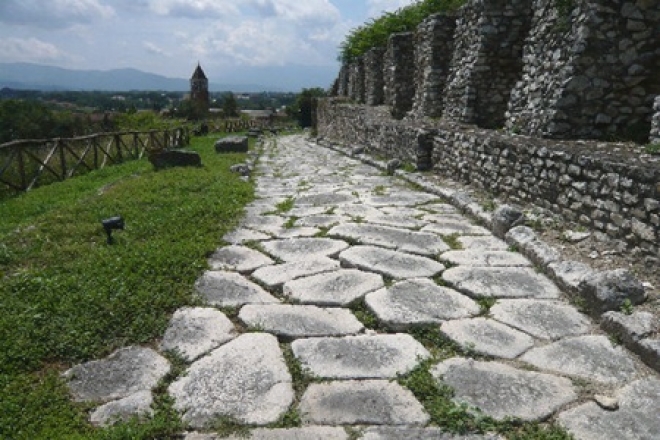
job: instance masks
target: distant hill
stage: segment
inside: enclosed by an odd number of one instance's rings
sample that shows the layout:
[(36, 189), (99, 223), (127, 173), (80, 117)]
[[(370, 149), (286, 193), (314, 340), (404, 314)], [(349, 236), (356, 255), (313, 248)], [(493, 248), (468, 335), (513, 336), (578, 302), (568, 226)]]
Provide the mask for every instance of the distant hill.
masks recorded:
[[(25, 89), (50, 91), (57, 90), (90, 91), (88, 90), (107, 91), (151, 90), (156, 91), (189, 91), (189, 79), (172, 78), (144, 72), (134, 69), (117, 69), (105, 71), (93, 70), (73, 70), (49, 66), (27, 63), (0, 63), (0, 88)], [(209, 87), (211, 91), (255, 92), (264, 91), (280, 91), (275, 88), (256, 84), (220, 84), (210, 83)]]

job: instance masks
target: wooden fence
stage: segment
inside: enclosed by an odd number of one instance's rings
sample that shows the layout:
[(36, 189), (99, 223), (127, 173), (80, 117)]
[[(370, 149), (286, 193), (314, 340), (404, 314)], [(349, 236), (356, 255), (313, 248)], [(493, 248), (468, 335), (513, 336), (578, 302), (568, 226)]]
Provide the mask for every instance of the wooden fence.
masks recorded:
[(0, 195), (10, 192), (27, 191), (39, 185), (67, 179), (96, 169), (130, 160), (142, 158), (146, 152), (165, 149), (182, 147), (189, 144), (189, 132), (187, 127), (168, 130), (155, 130), (143, 132), (136, 131), (113, 133), (105, 133), (73, 138), (59, 138), (43, 140), (18, 140), (0, 145)]

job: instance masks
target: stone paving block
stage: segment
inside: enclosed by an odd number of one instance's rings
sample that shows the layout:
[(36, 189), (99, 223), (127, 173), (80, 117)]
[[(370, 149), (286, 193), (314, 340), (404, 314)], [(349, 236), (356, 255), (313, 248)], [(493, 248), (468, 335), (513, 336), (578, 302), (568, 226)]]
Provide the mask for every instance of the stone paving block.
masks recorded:
[(252, 241), (259, 241), (271, 239), (271, 236), (251, 229), (239, 228), (235, 230), (226, 234), (221, 238), (228, 243), (236, 244), (240, 244)]
[(294, 227), (290, 228), (283, 228), (272, 231), (273, 237), (279, 239), (308, 238), (315, 237), (321, 230), (317, 228), (311, 227)]
[(437, 324), (449, 319), (465, 318), (479, 314), (480, 308), (473, 300), (451, 289), (436, 285), (433, 281), (423, 278), (417, 278), (397, 283), (392, 286), (367, 295), (365, 299), (366, 305), (377, 317), (384, 324), (393, 329), (406, 329), (412, 325), (425, 324)]
[(338, 207), (334, 210), (335, 214), (346, 216), (350, 218), (360, 218), (364, 219), (370, 216), (377, 216), (382, 215), (382, 211), (377, 208), (370, 206), (362, 204), (352, 204), (348, 205), (343, 205)]
[(582, 281), (595, 273), (590, 266), (576, 261), (564, 260), (550, 263), (547, 268), (554, 281), (558, 283), (561, 288), (573, 292), (579, 292), (579, 286)]
[(353, 203), (359, 200), (355, 196), (349, 193), (331, 192), (321, 193), (301, 196), (295, 199), (295, 207), (301, 207), (306, 205), (317, 206), (340, 205)]
[(287, 219), (278, 215), (262, 215), (258, 216), (244, 217), (239, 224), (240, 227), (250, 229), (267, 234), (269, 234), (276, 230), (282, 228)]
[(339, 223), (349, 221), (350, 218), (338, 215), (320, 214), (298, 219), (295, 223), (297, 227), (298, 226), (325, 227), (329, 227)]
[(556, 299), (560, 297), (561, 293), (557, 286), (548, 279), (531, 268), (519, 267), (512, 268), (506, 267), (478, 267), (460, 266), (449, 269), (442, 274), (442, 278), (451, 284), (458, 290), (474, 298), (486, 297), (501, 298), (519, 298)]
[(364, 431), (364, 435), (359, 439), (364, 440), (504, 440), (504, 438), (494, 434), (478, 435), (455, 435), (443, 432), (441, 428), (432, 427), (426, 428), (404, 427), (382, 426), (368, 428)]
[[(364, 216), (364, 221), (371, 224), (383, 225), (398, 228), (413, 229), (417, 229), (421, 228), (427, 224), (427, 222), (418, 219), (411, 215), (406, 215), (398, 213), (392, 214), (381, 213), (376, 215), (368, 215)], [(384, 211), (388, 208), (384, 208), (382, 210)], [(415, 209), (410, 211), (416, 211)], [(419, 212), (423, 214), (423, 211)]]
[(440, 214), (449, 213), (458, 213), (458, 211), (453, 205), (445, 203), (430, 203), (422, 206), (419, 208), (427, 211)]
[(558, 417), (558, 422), (579, 440), (601, 440), (606, 439), (629, 440), (652, 440), (660, 438), (660, 380), (656, 378), (646, 378), (634, 382), (619, 390), (616, 394), (620, 408), (616, 411), (610, 411), (600, 408), (595, 402), (589, 402), (561, 413)]
[(334, 271), (340, 268), (339, 261), (325, 257), (322, 257), (301, 261), (292, 262), (264, 267), (259, 269), (252, 274), (252, 277), (270, 288), (275, 288), (281, 286), (286, 282), (300, 278), (326, 272)]
[(532, 266), (531, 262), (522, 255), (518, 253), (505, 251), (493, 251), (471, 250), (456, 250), (447, 252), (441, 255), (441, 259), (456, 265), (460, 265), (478, 267), (519, 267)]
[[(471, 224), (467, 218), (464, 218), (460, 220), (456, 220), (436, 218), (436, 222), (430, 224), (421, 229), (422, 232), (428, 232), (446, 236), (457, 234), (460, 235), (477, 235), (492, 236), (491, 232), (486, 228), (476, 225)], [(426, 216), (427, 220), (433, 221), (433, 216)]]
[(274, 264), (274, 261), (262, 253), (244, 246), (231, 245), (223, 247), (216, 250), (209, 259), (208, 262), (212, 270), (219, 270), (236, 271), (242, 273), (249, 273), (263, 266)]
[(277, 421), (288, 409), (294, 398), (290, 375), (277, 340), (274, 336), (261, 333), (249, 333), (241, 336), (215, 350), (207, 356), (192, 364), (184, 375), (170, 385), (168, 391), (175, 401), (174, 408), (182, 413), (182, 420), (197, 429), (203, 429), (220, 417), (230, 417), (244, 424), (265, 425)]
[(226, 437), (214, 434), (189, 433), (183, 440), (219, 440), (223, 439), (228, 440), (349, 440), (348, 435), (344, 428), (338, 427), (316, 426), (310, 426), (308, 427), (281, 429), (277, 429), (259, 428), (253, 429), (246, 435), (233, 435)]
[(151, 391), (146, 391), (137, 392), (121, 399), (109, 402), (99, 407), (92, 412), (90, 416), (90, 422), (95, 425), (104, 426), (109, 426), (121, 421), (127, 421), (135, 416), (142, 418), (152, 416), (154, 412), (151, 407), (153, 400)]
[(384, 226), (365, 224), (351, 223), (337, 226), (328, 231), (328, 235), (332, 237), (344, 238), (356, 241), (362, 244), (374, 245), (405, 252), (427, 256), (434, 256), (438, 254), (449, 250), (449, 247), (438, 235), (416, 232), (404, 229), (400, 229)]
[(652, 313), (641, 311), (635, 311), (630, 315), (619, 312), (612, 311), (604, 313), (601, 317), (601, 327), (609, 333), (614, 334), (626, 345), (633, 345), (641, 340), (649, 337), (660, 329), (660, 321)]
[(514, 300), (499, 300), (490, 310), (491, 316), (498, 321), (525, 332), (539, 339), (554, 340), (569, 336), (575, 336), (588, 333), (591, 328), (591, 323), (587, 317), (579, 312), (571, 305), (552, 301), (542, 300), (518, 299)]
[(462, 246), (463, 249), (490, 251), (507, 251), (509, 247), (507, 243), (497, 237), (491, 236), (460, 236), (456, 239)]
[(576, 400), (578, 396), (570, 380), (562, 377), (535, 372), (521, 370), (496, 362), (483, 362), (462, 358), (451, 358), (432, 368), (431, 373), (438, 381), (451, 387), (455, 392), (453, 400), (458, 403), (466, 403), (481, 410), (484, 414), (500, 421), (508, 417), (528, 421), (542, 421), (547, 419), (563, 406)]
[(235, 338), (237, 333), (232, 322), (221, 312), (215, 309), (205, 308), (181, 308), (174, 313), (160, 344), (160, 350), (176, 350), (185, 360), (192, 361), (205, 353)]
[(241, 275), (233, 272), (215, 271), (207, 271), (203, 275), (195, 284), (195, 288), (197, 292), (208, 304), (223, 307), (235, 307), (253, 303), (257, 304), (276, 303), (280, 301), (268, 293), (258, 285), (251, 282)]
[(336, 256), (342, 251), (350, 247), (345, 241), (326, 238), (291, 238), (293, 239), (266, 241), (261, 245), (265, 252), (285, 262), (303, 261), (323, 257), (332, 257)]
[(334, 308), (321, 308), (314, 306), (279, 304), (281, 305), (249, 305), (242, 308), (239, 314), (239, 318), (245, 325), (289, 339), (322, 336), (336, 336), (356, 334), (363, 330), (363, 325), (348, 309)]
[(118, 349), (105, 359), (92, 361), (75, 366), (62, 374), (75, 401), (96, 402), (107, 402), (112, 400), (123, 399), (141, 391), (150, 391), (170, 370), (170, 363), (153, 349), (134, 346)]
[(354, 246), (338, 255), (342, 265), (349, 267), (353, 267), (377, 273), (397, 279), (424, 277), (430, 277), (438, 274), (446, 268), (443, 265), (433, 260), (423, 257), (380, 248), (372, 246)]
[(407, 206), (409, 207), (421, 205), (437, 200), (437, 196), (431, 194), (420, 192), (414, 192), (411, 191), (407, 192), (392, 193), (387, 195), (372, 195), (365, 198), (364, 204), (376, 207), (395, 206)]
[(322, 338), (300, 339), (293, 342), (291, 346), (294, 354), (307, 369), (316, 377), (338, 379), (379, 379), (394, 378), (399, 374), (407, 373), (417, 366), (421, 360), (426, 359), (431, 355), (421, 344), (408, 334), (384, 334), (380, 335), (370, 335), (350, 336), (339, 338)]
[(526, 334), (493, 320), (480, 317), (479, 318), (455, 320), (442, 323), (441, 330), (445, 335), (461, 346), (481, 354), (510, 359), (517, 357), (534, 346), (534, 339)]
[(283, 294), (303, 304), (309, 304), (325, 306), (345, 306), (373, 291), (382, 288), (384, 284), (381, 276), (376, 274), (352, 269), (343, 269), (332, 272), (324, 273), (287, 282), (283, 287)]
[(315, 216), (324, 214), (328, 211), (328, 207), (318, 206), (319, 207), (311, 206), (302, 206), (296, 207), (284, 213), (289, 216), (294, 216), (302, 219), (306, 217)]
[(360, 424), (383, 425), (424, 425), (429, 418), (422, 406), (414, 397), (412, 393), (395, 382), (384, 380), (365, 380), (361, 381), (335, 381), (327, 383), (314, 383), (309, 386), (302, 397), (299, 409), (303, 423), (307, 424), (328, 425), (353, 425)]
[(619, 384), (634, 379), (638, 372), (632, 357), (620, 347), (614, 346), (606, 336), (589, 335), (563, 339), (542, 347), (534, 348), (521, 357), (522, 361), (529, 363), (541, 369), (609, 384)]

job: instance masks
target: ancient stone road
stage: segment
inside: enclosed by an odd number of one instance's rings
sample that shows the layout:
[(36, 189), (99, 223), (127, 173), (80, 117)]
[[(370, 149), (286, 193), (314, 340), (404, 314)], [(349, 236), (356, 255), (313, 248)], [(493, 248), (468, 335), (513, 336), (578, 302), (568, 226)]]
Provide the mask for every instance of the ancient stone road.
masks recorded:
[[(207, 426), (220, 419), (261, 426), (251, 432), (254, 439), (349, 439), (348, 426), (358, 426), (362, 439), (489, 439), (497, 436), (451, 436), (429, 425), (429, 415), (411, 391), (392, 380), (430, 359), (432, 377), (455, 389), (455, 402), (464, 402), (499, 420), (510, 417), (531, 421), (554, 419), (579, 439), (660, 439), (660, 380), (627, 351), (612, 343), (591, 321), (567, 302), (558, 288), (535, 270), (527, 259), (436, 197), (361, 162), (309, 142), (300, 135), (267, 140), (256, 173), (258, 199), (250, 205), (240, 227), (223, 238), (232, 245), (219, 248), (210, 260), (211, 269), (194, 286), (207, 307), (181, 309), (174, 315), (159, 349), (176, 350), (189, 362), (188, 370), (168, 387), (176, 408), (190, 427), (186, 440), (214, 440)], [(125, 414), (148, 413), (152, 398), (149, 391), (169, 369), (168, 361), (153, 349), (134, 347), (123, 349), (106, 359), (77, 366), (66, 373), (75, 398), (103, 403), (91, 416), (97, 424)], [(413, 325), (436, 325), (444, 335), (476, 356), (439, 359), (408, 333)], [(296, 395), (285, 352), (317, 379)], [(300, 415), (303, 427), (287, 430), (267, 428), (292, 409)], [(366, 311), (378, 321), (375, 331), (356, 318), (356, 310)]]

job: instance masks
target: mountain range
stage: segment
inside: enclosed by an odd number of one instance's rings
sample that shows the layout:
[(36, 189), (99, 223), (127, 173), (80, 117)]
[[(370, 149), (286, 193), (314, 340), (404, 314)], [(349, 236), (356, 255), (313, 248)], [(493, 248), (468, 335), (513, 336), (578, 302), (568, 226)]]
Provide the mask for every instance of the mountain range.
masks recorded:
[[(104, 71), (96, 70), (74, 70), (57, 67), (27, 63), (0, 63), (0, 88), (26, 89), (50, 91), (57, 90), (88, 91), (92, 90), (101, 91), (128, 91), (132, 90), (151, 91), (186, 91), (190, 88), (188, 79), (176, 78), (171, 78), (134, 69), (116, 69)], [(275, 92), (282, 91), (281, 87), (257, 84), (222, 84), (209, 81), (209, 90), (213, 92), (230, 91), (239, 93), (269, 91)], [(245, 78), (252, 78), (247, 76), (241, 76)]]

